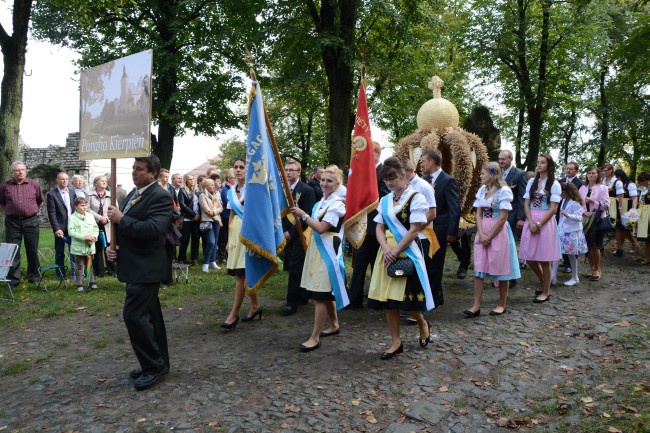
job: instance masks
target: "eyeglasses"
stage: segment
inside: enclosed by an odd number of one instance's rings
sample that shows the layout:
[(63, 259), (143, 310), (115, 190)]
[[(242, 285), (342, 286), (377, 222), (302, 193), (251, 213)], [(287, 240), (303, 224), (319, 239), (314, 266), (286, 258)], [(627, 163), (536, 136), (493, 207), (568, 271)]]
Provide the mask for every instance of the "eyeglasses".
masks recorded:
[(288, 168), (284, 170), (287, 172), (298, 172), (301, 170), (296, 169)]

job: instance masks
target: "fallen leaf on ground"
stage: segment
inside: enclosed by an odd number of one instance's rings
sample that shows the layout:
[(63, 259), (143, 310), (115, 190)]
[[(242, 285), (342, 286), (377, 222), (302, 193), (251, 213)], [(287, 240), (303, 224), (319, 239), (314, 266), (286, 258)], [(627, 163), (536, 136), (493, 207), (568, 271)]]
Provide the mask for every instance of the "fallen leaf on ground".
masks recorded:
[(509, 418), (505, 417), (501, 417), (497, 420), (496, 424), (501, 427), (506, 427), (509, 423)]
[(358, 406), (360, 404), (360, 400), (353, 400), (352, 403), (352, 405)]
[(621, 321), (623, 322), (614, 323), (613, 327), (614, 326), (625, 327), (629, 327), (630, 325), (631, 324), (627, 321)]
[(611, 418), (611, 415), (609, 413), (605, 412), (603, 412), (603, 417), (610, 418)]
[(103, 383), (107, 380), (104, 378), (99, 378), (98, 381), (99, 383)]
[(438, 391), (441, 392), (446, 392), (450, 389), (449, 388), (445, 386), (440, 386), (442, 387), (439, 387)]
[(373, 424), (377, 423), (377, 422), (376, 418), (372, 415), (371, 415), (367, 417), (366, 416), (366, 421), (369, 423)]
[(290, 411), (294, 413), (298, 413), (301, 411), (300, 407), (292, 404), (287, 404), (285, 407)]
[(588, 397), (582, 397), (581, 400), (582, 403), (589, 403), (593, 402), (593, 399), (592, 398), (587, 396)]
[(87, 308), (84, 306), (80, 306), (82, 307), (78, 307), (75, 309), (80, 310), (84, 310)]
[(146, 420), (146, 418), (141, 418), (137, 420), (136, 419), (135, 424), (139, 424), (145, 422)]
[(218, 422), (216, 421), (210, 421), (208, 425), (212, 427), (214, 427), (218, 426)]
[(622, 431), (614, 427), (609, 427), (607, 431), (607, 433), (622, 433)]

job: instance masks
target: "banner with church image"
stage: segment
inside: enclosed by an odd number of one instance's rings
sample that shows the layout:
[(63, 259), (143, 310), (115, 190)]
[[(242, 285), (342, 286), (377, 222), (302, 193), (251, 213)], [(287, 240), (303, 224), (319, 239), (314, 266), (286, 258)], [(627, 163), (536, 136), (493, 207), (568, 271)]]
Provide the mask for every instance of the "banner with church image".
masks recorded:
[(131, 158), (151, 155), (150, 127), (151, 121), (151, 99), (153, 54), (152, 49), (131, 55), (82, 71), (80, 77), (80, 127), (79, 158), (83, 160)]

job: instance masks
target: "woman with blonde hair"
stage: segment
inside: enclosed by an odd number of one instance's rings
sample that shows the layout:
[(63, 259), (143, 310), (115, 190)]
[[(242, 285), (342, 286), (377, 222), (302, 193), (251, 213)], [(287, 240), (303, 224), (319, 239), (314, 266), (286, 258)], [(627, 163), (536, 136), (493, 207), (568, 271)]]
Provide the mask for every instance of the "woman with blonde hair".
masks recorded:
[[(225, 329), (234, 330), (240, 319), (239, 312), (246, 294), (245, 267), (245, 256), (248, 249), (240, 242), (240, 236), (243, 220), (246, 189), (246, 158), (237, 158), (233, 163), (234, 176), (236, 181), (235, 185), (228, 191), (228, 209), (230, 209), (229, 235), (227, 248), (228, 252), (227, 266), (228, 274), (235, 277), (235, 296), (230, 314), (220, 326)], [(253, 320), (257, 315), (262, 321), (263, 310), (259, 303), (258, 293), (249, 293), (250, 305), (249, 313), (242, 321), (246, 322)]]
[[(308, 291), (309, 295), (315, 304), (314, 323), (310, 338), (298, 346), (298, 351), (307, 352), (320, 348), (320, 338), (341, 334), (337, 313), (337, 308), (342, 308), (349, 304), (345, 284), (345, 274), (342, 251), (343, 247), (342, 227), (346, 209), (344, 202), (337, 193), (342, 181), (342, 171), (335, 165), (327, 166), (321, 176), (320, 185), (323, 192), (323, 199), (315, 204), (311, 216), (297, 206), (290, 209), (295, 218), (300, 218), (312, 229), (312, 237), (305, 258), (300, 286)], [(330, 327), (323, 330), (326, 317), (330, 322)]]
[(480, 308), (485, 278), (490, 278), (499, 282), (499, 301), (497, 307), (491, 311), (490, 315), (497, 316), (506, 312), (506, 303), (510, 280), (521, 278), (515, 241), (512, 230), (507, 221), (508, 213), (512, 208), (513, 192), (502, 179), (501, 169), (496, 162), (488, 162), (483, 165), (480, 176), (482, 185), (476, 195), (476, 199), (473, 205), (476, 209), (476, 226), (478, 232), (474, 242), (474, 302), (470, 309), (463, 312), (466, 317), (475, 317), (480, 315)]
[(199, 226), (202, 239), (203, 249), (203, 262), (202, 271), (207, 273), (210, 269), (220, 269), (216, 262), (216, 252), (219, 233), (222, 223), (221, 219), (222, 205), (220, 197), (215, 188), (215, 181), (209, 178), (205, 178), (202, 183), (202, 191), (199, 196), (199, 205), (201, 212), (201, 221)]

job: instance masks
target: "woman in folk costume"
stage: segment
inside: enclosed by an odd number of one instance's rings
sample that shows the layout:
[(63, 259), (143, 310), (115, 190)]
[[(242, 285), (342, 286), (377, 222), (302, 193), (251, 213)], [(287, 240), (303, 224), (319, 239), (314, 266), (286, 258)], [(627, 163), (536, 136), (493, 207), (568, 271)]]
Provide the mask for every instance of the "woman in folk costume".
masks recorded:
[(650, 230), (650, 173), (646, 172), (643, 172), (638, 175), (637, 181), (640, 188), (638, 206), (639, 204), (639, 214), (637, 226), (637, 241), (645, 241), (645, 257), (637, 260), (638, 263), (647, 265), (650, 264), (650, 238), (649, 234)]
[(623, 244), (627, 238), (632, 245), (632, 249), (629, 253), (635, 253), (638, 248), (638, 244), (636, 240), (633, 236), (631, 230), (623, 225), (621, 221), (621, 215), (632, 209), (637, 209), (638, 201), (638, 193), (636, 185), (627, 175), (622, 169), (616, 169), (614, 174), (618, 182), (622, 183), (622, 188), (616, 191), (617, 197), (617, 207), (618, 207), (615, 227), (616, 249), (613, 256), (621, 257), (623, 254)]
[[(245, 269), (245, 255), (247, 250), (240, 240), (244, 209), (245, 191), (246, 162), (244, 158), (236, 158), (233, 164), (236, 183), (228, 192), (228, 209), (231, 209), (229, 226), (228, 245), (227, 243), (228, 257), (227, 264), (228, 274), (234, 276), (236, 284), (235, 291), (235, 296), (231, 312), (227, 318), (220, 326), (225, 329), (235, 329), (240, 318), (239, 312), (246, 294)], [(263, 310), (260, 305), (257, 293), (248, 294), (251, 305), (248, 314), (242, 321), (251, 321), (257, 316), (262, 320)]]
[(474, 242), (474, 300), (471, 308), (462, 312), (468, 317), (475, 317), (480, 315), (480, 308), (485, 278), (490, 278), (499, 282), (499, 301), (497, 307), (491, 311), (490, 315), (497, 316), (506, 312), (506, 303), (509, 285), (509, 280), (521, 278), (515, 241), (512, 231), (507, 221), (508, 213), (512, 208), (513, 193), (503, 180), (501, 170), (498, 164), (494, 162), (488, 162), (483, 165), (480, 176), (482, 185), (476, 195), (476, 199), (473, 205), (476, 209), (477, 235)]
[(552, 262), (560, 259), (557, 222), (555, 217), (558, 205), (561, 200), (561, 188), (559, 183), (555, 178), (555, 165), (551, 156), (546, 154), (540, 154), (537, 161), (535, 178), (529, 180), (526, 188), (524, 208), (526, 216), (526, 222), (523, 227), (519, 253), (519, 257), (526, 261), (539, 280), (539, 284), (532, 302), (543, 303), (550, 299), (550, 292)]
[[(306, 253), (300, 286), (307, 290), (309, 295), (315, 304), (314, 326), (310, 338), (298, 346), (298, 351), (307, 352), (320, 348), (320, 338), (340, 334), (337, 310), (345, 307), (349, 302), (345, 286), (345, 273), (343, 261), (342, 230), (343, 221), (346, 211), (345, 203), (337, 192), (342, 182), (342, 172), (337, 166), (331, 165), (326, 168), (321, 176), (320, 185), (323, 192), (323, 199), (315, 204), (311, 217), (297, 206), (290, 209), (295, 218), (302, 218), (312, 231), (311, 239)], [(330, 327), (323, 330), (326, 317), (330, 319)]]
[[(391, 193), (381, 199), (375, 219), (377, 223), (376, 235), (380, 248), (375, 263), (368, 296), (368, 307), (385, 310), (386, 319), (392, 340), (390, 347), (381, 356), (381, 360), (387, 360), (398, 354), (403, 353), (403, 345), (400, 334), (400, 311), (407, 311), (418, 323), (420, 336), (419, 341), (420, 347), (425, 347), (431, 342), (430, 325), (424, 318), (422, 313), (435, 308), (426, 268), (425, 259), (429, 246), (429, 241), (420, 231), (426, 227), (426, 216), (429, 206), (424, 196), (408, 186), (404, 164), (395, 156), (385, 160), (380, 175)], [(410, 276), (388, 276), (388, 267), (398, 260), (406, 257), (410, 259), (415, 269)]]

